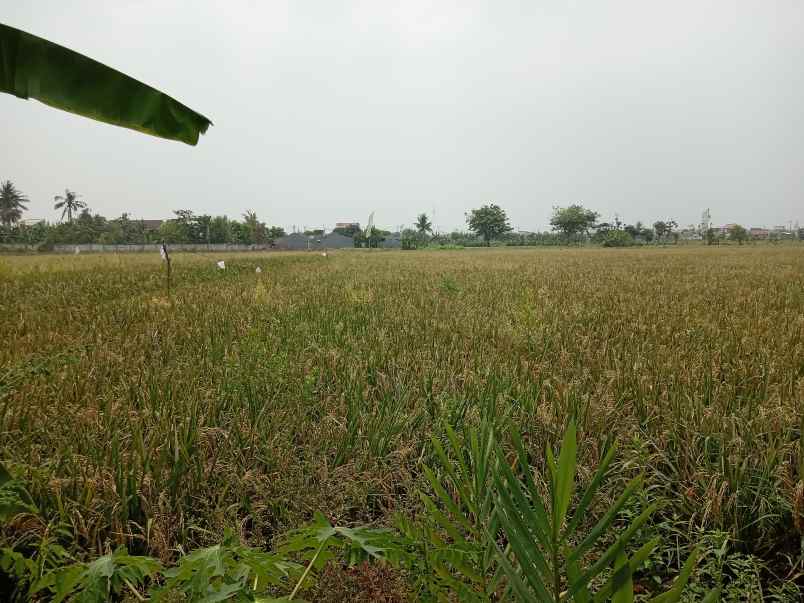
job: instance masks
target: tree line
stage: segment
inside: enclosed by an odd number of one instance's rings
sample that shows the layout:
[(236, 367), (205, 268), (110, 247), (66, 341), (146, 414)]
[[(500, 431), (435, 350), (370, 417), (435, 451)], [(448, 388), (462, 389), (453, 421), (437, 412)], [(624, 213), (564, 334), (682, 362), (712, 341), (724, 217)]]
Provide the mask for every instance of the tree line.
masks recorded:
[[(174, 218), (161, 222), (158, 228), (149, 228), (145, 221), (133, 219), (126, 213), (112, 220), (93, 212), (77, 193), (68, 189), (63, 194), (54, 196), (54, 210), (61, 211), (60, 220), (54, 224), (43, 222), (27, 225), (22, 222), (23, 212), (27, 210), (28, 199), (10, 181), (0, 182), (0, 242), (34, 245), (79, 244), (143, 244), (161, 242), (176, 244), (269, 244), (286, 234), (282, 227), (268, 225), (260, 220), (254, 211), (247, 211), (239, 221), (225, 216), (197, 215), (190, 209), (174, 210)], [(600, 221), (601, 214), (579, 204), (554, 208), (550, 221), (551, 232), (514, 232), (506, 211), (494, 202), (469, 211), (466, 215), (467, 231), (436, 233), (427, 213), (420, 213), (412, 225), (401, 232), (402, 248), (413, 249), (430, 246), (559, 245), (593, 243), (608, 247), (622, 247), (654, 243), (675, 243), (679, 240), (678, 224), (674, 219), (658, 220), (649, 226), (639, 221), (628, 225), (616, 217), (613, 222)], [(354, 239), (356, 247), (379, 247), (391, 232), (377, 228), (368, 233), (354, 225), (333, 230)], [(725, 239), (742, 244), (751, 239), (748, 230), (735, 223), (726, 234), (711, 228), (699, 234), (707, 244), (714, 245)], [(304, 234), (323, 236), (324, 230), (310, 230)]]
[(634, 224), (625, 224), (617, 217), (614, 222), (601, 222), (599, 213), (576, 204), (565, 207), (554, 207), (550, 223), (552, 231), (546, 232), (526, 232), (514, 233), (506, 212), (497, 204), (491, 203), (472, 210), (466, 214), (467, 231), (456, 231), (446, 234), (433, 233), (432, 224), (426, 214), (419, 214), (412, 228), (404, 230), (402, 234), (403, 248), (414, 248), (433, 245), (447, 246), (536, 245), (562, 245), (591, 242), (610, 247), (635, 245), (656, 242), (674, 242), (678, 240), (677, 224), (676, 220), (659, 220), (649, 227), (638, 221)]
[(126, 212), (116, 218), (109, 219), (92, 211), (76, 192), (66, 189), (63, 195), (54, 196), (54, 209), (62, 212), (59, 221), (52, 224), (44, 221), (28, 225), (22, 222), (23, 211), (27, 210), (28, 200), (9, 180), (0, 184), (0, 242), (45, 246), (63, 244), (105, 244), (109, 245), (140, 244), (163, 242), (175, 244), (270, 244), (274, 239), (286, 235), (282, 227), (270, 226), (260, 220), (254, 211), (246, 211), (241, 220), (231, 219), (225, 216), (196, 215), (192, 210), (182, 209), (173, 211), (174, 218), (162, 221), (158, 228), (149, 228), (144, 220), (132, 219)]

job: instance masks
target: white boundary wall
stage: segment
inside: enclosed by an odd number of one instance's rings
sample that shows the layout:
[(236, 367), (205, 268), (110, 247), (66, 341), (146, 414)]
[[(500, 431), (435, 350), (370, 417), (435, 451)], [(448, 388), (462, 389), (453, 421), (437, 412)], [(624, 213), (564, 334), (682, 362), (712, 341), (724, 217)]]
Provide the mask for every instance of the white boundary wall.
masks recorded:
[[(55, 245), (50, 249), (43, 250), (56, 253), (75, 253), (76, 249), (81, 253), (106, 253), (129, 252), (149, 252), (158, 253), (161, 244), (123, 245), (81, 244), (77, 245)], [(256, 251), (272, 249), (269, 245), (216, 244), (168, 244), (168, 251), (175, 251), (212, 251), (216, 252), (227, 251)], [(13, 244), (0, 244), (0, 251), (28, 251), (33, 252), (39, 250), (41, 246), (35, 245)]]

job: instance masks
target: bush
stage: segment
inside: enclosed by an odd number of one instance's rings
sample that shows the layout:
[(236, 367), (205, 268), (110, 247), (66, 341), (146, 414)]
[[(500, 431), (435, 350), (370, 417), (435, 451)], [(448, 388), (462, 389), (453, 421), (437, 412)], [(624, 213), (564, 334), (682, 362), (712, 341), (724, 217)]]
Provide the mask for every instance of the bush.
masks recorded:
[(622, 230), (611, 230), (606, 234), (602, 244), (605, 247), (627, 247), (635, 245), (635, 240), (630, 234)]

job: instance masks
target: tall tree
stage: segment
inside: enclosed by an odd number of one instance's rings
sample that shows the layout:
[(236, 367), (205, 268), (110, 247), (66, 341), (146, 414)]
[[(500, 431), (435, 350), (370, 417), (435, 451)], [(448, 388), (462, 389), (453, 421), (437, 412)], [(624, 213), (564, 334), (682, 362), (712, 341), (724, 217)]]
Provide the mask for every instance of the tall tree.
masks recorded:
[(420, 235), (425, 235), (428, 233), (432, 232), (432, 224), (428, 217), (426, 213), (422, 213), (417, 216), (415, 224), (416, 229)]
[(486, 245), (490, 245), (490, 241), (498, 238), (508, 232), (512, 230), (505, 211), (497, 205), (492, 203), (473, 210), (466, 217), (467, 223), (471, 231), (482, 237)]
[(54, 209), (58, 210), (63, 209), (62, 214), (60, 219), (63, 221), (66, 214), (69, 223), (73, 223), (73, 214), (87, 207), (86, 203), (85, 203), (79, 199), (80, 195), (66, 188), (64, 196), (58, 195), (54, 197), (55, 202)]
[(562, 232), (568, 237), (574, 235), (586, 233), (593, 227), (599, 216), (597, 212), (584, 208), (581, 204), (574, 204), (567, 207), (554, 207), (552, 216), (550, 222), (553, 230)]
[(28, 200), (14, 185), (11, 181), (7, 181), (0, 183), (0, 223), (7, 226), (11, 225), (17, 222), (21, 219), (23, 211), (28, 208), (25, 204)]
[(676, 221), (672, 220), (668, 220), (666, 221), (658, 221), (653, 224), (654, 230), (658, 239), (662, 240), (672, 233), (674, 229), (678, 226)]
[(250, 243), (255, 244), (263, 244), (266, 240), (266, 225), (259, 221), (256, 212), (252, 210), (248, 210), (243, 215), (244, 224), (249, 234)]

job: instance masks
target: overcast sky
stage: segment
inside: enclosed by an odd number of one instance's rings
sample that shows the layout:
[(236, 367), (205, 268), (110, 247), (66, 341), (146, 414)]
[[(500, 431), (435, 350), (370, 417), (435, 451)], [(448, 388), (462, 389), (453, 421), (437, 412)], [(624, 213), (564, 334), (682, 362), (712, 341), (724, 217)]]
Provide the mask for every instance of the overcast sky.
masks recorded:
[(552, 206), (580, 202), (610, 218), (617, 213), (627, 222), (673, 218), (683, 225), (699, 221), (702, 209), (710, 207), (715, 224), (735, 221), (759, 227), (804, 219), (804, 3), (800, 0), (638, 0), (441, 2), (437, 0), (368, 1), (170, 1), (0, 0), (0, 21), (73, 48), (167, 92), (215, 122), (197, 147), (161, 140), (50, 109), (41, 104), (0, 94), (0, 179), (11, 179), (31, 199), (27, 217), (56, 218), (51, 199), (67, 187), (79, 192), (92, 209), (112, 218), (125, 211), (142, 218), (168, 218), (174, 208), (236, 217), (251, 207), (267, 222), (291, 228), (365, 219), (374, 209), (379, 227), (411, 223), (418, 212), (433, 212), (440, 230), (464, 227), (464, 211), (491, 200), (506, 208), (516, 229), (547, 229)]

